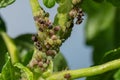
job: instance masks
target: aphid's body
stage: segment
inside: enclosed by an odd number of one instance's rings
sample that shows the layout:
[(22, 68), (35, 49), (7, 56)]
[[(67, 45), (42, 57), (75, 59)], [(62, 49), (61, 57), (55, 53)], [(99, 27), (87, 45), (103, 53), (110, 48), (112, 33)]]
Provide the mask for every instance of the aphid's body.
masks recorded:
[(69, 73), (67, 74), (65, 74), (64, 77), (65, 79), (70, 80), (71, 76)]

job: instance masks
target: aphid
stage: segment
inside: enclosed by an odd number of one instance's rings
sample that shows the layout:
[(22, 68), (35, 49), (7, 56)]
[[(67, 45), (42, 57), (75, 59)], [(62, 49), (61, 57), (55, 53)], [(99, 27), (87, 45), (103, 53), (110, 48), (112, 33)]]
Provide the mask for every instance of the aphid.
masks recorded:
[(45, 45), (47, 49), (50, 49), (51, 45), (48, 43)]
[(40, 42), (38, 40), (35, 44), (36, 46), (40, 46)]
[(69, 13), (69, 16), (73, 18), (76, 17), (77, 13), (76, 9), (72, 9)]
[(39, 41), (35, 42), (35, 44), (38, 49), (38, 50), (42, 50), (42, 47)]
[(50, 36), (53, 36), (55, 34), (53, 30), (50, 30), (49, 33)]
[(38, 62), (36, 59), (33, 59), (31, 63), (30, 64), (31, 69), (32, 68), (39, 63)]
[(38, 47), (39, 51), (43, 50), (42, 49), (42, 47)]
[(78, 14), (77, 19), (81, 19), (82, 17), (83, 16), (79, 15)]
[(81, 18), (80, 20), (77, 20), (76, 23), (77, 24), (83, 23), (82, 22)]
[(41, 27), (43, 26), (40, 26), (39, 31), (43, 32), (45, 30)]
[(47, 11), (44, 16), (47, 17), (49, 17), (49, 13)]
[(45, 53), (49, 56), (54, 56), (55, 55), (55, 51), (51, 50), (49, 50)]
[(46, 64), (49, 64), (50, 62), (50, 60), (48, 60), (47, 59)]
[(83, 13), (82, 9), (80, 8), (79, 7), (78, 13)]
[(66, 74), (65, 73), (64, 78), (68, 79), (67, 80), (71, 78), (71, 77), (70, 73)]
[(49, 20), (47, 20), (45, 24), (47, 26), (49, 26), (53, 23)]
[(80, 8), (78, 11), (78, 16), (82, 16), (80, 17), (84, 16), (82, 9)]
[(56, 26), (55, 28), (54, 26), (54, 31), (59, 31), (60, 30), (60, 26)]
[(39, 68), (40, 67), (43, 67), (43, 62), (42, 61), (38, 63)]
[(39, 16), (35, 16), (33, 17), (35, 21), (38, 21), (39, 20)]
[(58, 39), (56, 35), (54, 35), (50, 38), (53, 40), (57, 40)]
[(52, 29), (53, 27), (54, 26), (50, 25), (49, 24), (48, 29)]
[(39, 19), (38, 22), (38, 23), (43, 24), (45, 24), (45, 21), (43, 19)]
[(33, 35), (32, 37), (32, 41), (37, 42), (38, 40), (39, 39), (35, 36), (37, 35)]

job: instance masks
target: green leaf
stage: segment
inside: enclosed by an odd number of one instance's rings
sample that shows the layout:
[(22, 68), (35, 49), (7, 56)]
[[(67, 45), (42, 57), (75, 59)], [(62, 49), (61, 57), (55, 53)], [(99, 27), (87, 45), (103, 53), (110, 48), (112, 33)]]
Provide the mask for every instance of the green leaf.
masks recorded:
[[(67, 68), (68, 68), (67, 62), (63, 55), (61, 54), (63, 53), (58, 53), (55, 57), (53, 61), (54, 65), (54, 72), (56, 72), (64, 70)], [(61, 63), (62, 63), (62, 64), (61, 65)]]
[(5, 53), (7, 52), (7, 48), (5, 44), (3, 39), (2, 38), (0, 34), (0, 62), (1, 60), (0, 65), (0, 73), (2, 69), (2, 68), (5, 63)]
[(120, 7), (120, 0), (106, 0), (115, 6), (118, 7)]
[[(93, 46), (94, 51), (93, 52), (93, 59), (94, 65), (99, 65), (106, 62), (119, 58), (120, 58), (119, 55), (120, 57), (119, 52), (120, 54), (119, 49), (110, 51), (111, 52), (105, 53), (108, 51), (115, 48), (120, 46), (120, 42), (119, 38), (120, 32), (120, 26), (117, 25), (120, 25), (120, 10), (119, 8), (117, 9), (112, 5), (107, 2), (98, 3), (91, 0), (84, 0), (82, 3), (82, 7), (85, 12), (87, 13), (88, 17), (85, 30), (86, 30), (86, 34), (87, 44)], [(87, 80), (114, 80), (113, 77), (113, 76), (117, 70), (112, 70), (114, 71), (110, 71), (106, 73), (95, 76), (89, 77), (88, 76)]]
[(1, 17), (0, 15), (0, 31), (2, 31), (6, 32), (6, 26), (2, 18)]
[(7, 53), (7, 59), (5, 65), (3, 66), (1, 76), (2, 80), (16, 80), (16, 79), (13, 66), (12, 65), (10, 58), (10, 55), (9, 57)]
[(93, 0), (100, 3), (104, 1), (105, 0)]
[(103, 64), (103, 63), (117, 59), (119, 59), (120, 57), (120, 48), (116, 49), (110, 51), (106, 53), (105, 54), (103, 58), (102, 58), (100, 63), (98, 64)]
[[(105, 53), (104, 57), (101, 59), (100, 63), (98, 63), (99, 65), (107, 62), (110, 61), (117, 59), (119, 59), (120, 57), (120, 48), (116, 48), (118, 49), (110, 50), (109, 52)], [(113, 77), (113, 76), (116, 72), (118, 70), (113, 70), (99, 75), (89, 77), (85, 80), (114, 80)]]
[[(4, 41), (1, 35), (0, 36), (0, 62), (1, 60), (0, 65), (0, 73), (3, 66), (5, 64), (5, 60), (4, 57), (5, 59), (5, 54), (7, 51), (7, 49)], [(0, 16), (0, 33), (2, 31), (6, 31), (6, 27), (4, 22)]]
[(43, 0), (44, 5), (48, 8), (52, 8), (55, 4), (55, 0)]
[(93, 15), (100, 12), (100, 10), (103, 10), (101, 9), (105, 10), (102, 8), (102, 5), (104, 8), (103, 3), (101, 4), (98, 3), (93, 1), (94, 0), (83, 0), (81, 4), (78, 5), (83, 9), (84, 13), (85, 12), (89, 15)]
[(100, 4), (92, 1), (93, 0), (84, 0), (82, 4), (83, 9), (88, 15), (88, 16), (85, 29), (86, 40), (87, 40), (86, 42), (88, 45), (92, 45), (94, 49), (93, 54), (93, 60), (95, 65), (99, 63), (104, 54), (105, 53), (110, 50), (114, 48), (114, 41), (113, 43), (114, 39), (114, 20), (116, 12), (116, 8), (114, 7), (110, 4), (105, 2)]
[(114, 80), (120, 80), (120, 69), (115, 73), (114, 78)]
[(6, 33), (2, 31), (0, 34), (1, 34), (3, 39), (4, 39), (6, 45), (9, 53), (10, 53), (11, 59), (11, 60), (13, 64), (19, 61), (18, 56), (18, 51), (16, 46), (13, 41), (7, 34), (8, 33)]
[(13, 3), (14, 2), (16, 1), (14, 0), (0, 0), (0, 8), (5, 7)]
[(25, 65), (27, 65), (31, 59), (33, 54), (34, 44), (33, 46), (33, 41), (31, 39), (32, 34), (23, 34), (25, 35), (21, 35), (15, 38), (14, 41), (17, 46), (18, 49), (20, 53), (21, 62)]
[(25, 34), (21, 35), (15, 38), (14, 41), (15, 43), (18, 47), (19, 48), (22, 50), (24, 49), (29, 50), (33, 49), (33, 41), (31, 40), (32, 34)]
[(16, 63), (14, 66), (21, 70), (22, 70), (25, 75), (23, 76), (26, 76), (26, 80), (33, 80), (33, 74), (28, 68), (24, 66), (20, 63)]
[[(120, 7), (120, 0), (106, 0), (108, 2), (112, 4), (116, 7)], [(100, 3), (105, 2), (105, 0), (93, 0), (94, 1)]]

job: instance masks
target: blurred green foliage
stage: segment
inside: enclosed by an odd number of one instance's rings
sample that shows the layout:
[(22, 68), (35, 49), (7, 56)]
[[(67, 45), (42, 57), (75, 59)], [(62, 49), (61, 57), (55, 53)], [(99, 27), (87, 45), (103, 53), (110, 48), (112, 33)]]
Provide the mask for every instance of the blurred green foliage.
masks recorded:
[[(86, 44), (93, 47), (93, 60), (94, 64), (92, 65), (99, 65), (106, 62), (116, 59), (120, 58), (120, 50), (119, 52), (115, 52), (115, 50), (113, 50), (109, 53), (111, 54), (105, 53), (108, 51), (112, 49), (114, 49), (120, 47), (120, 7), (120, 0), (106, 0), (108, 1), (102, 0), (83, 0), (81, 7), (82, 7), (84, 11), (87, 15), (87, 20), (85, 28), (86, 40)], [(114, 78), (113, 77), (117, 70), (113, 70), (115, 71), (112, 71), (99, 75), (87, 78), (87, 80), (114, 80)], [(117, 80), (116, 78), (115, 80)]]

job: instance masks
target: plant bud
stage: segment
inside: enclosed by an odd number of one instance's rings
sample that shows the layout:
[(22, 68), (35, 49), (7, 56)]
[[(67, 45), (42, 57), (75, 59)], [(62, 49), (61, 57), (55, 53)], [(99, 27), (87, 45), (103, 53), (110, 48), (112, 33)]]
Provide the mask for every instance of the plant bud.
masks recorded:
[(43, 65), (44, 69), (45, 68), (49, 65), (45, 63)]
[(60, 45), (62, 42), (59, 38), (58, 40), (57, 38), (56, 43)]

